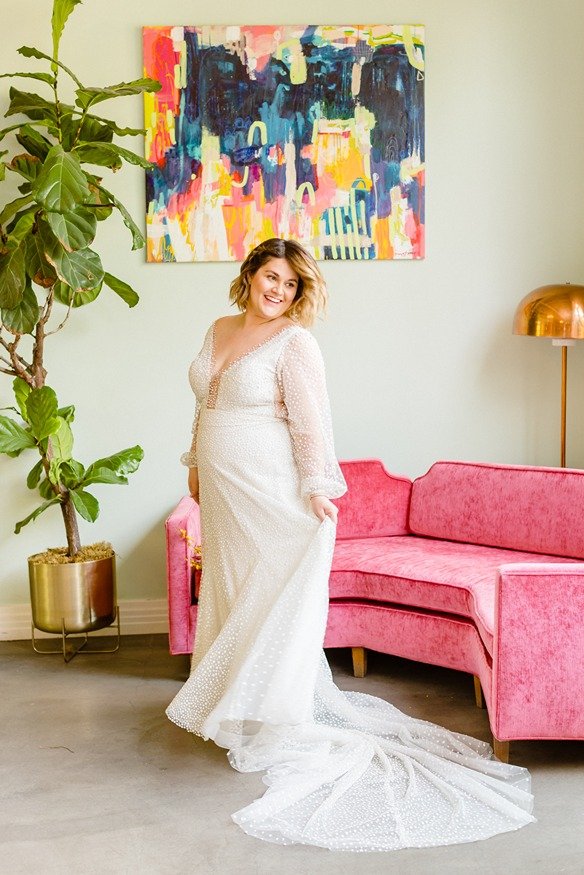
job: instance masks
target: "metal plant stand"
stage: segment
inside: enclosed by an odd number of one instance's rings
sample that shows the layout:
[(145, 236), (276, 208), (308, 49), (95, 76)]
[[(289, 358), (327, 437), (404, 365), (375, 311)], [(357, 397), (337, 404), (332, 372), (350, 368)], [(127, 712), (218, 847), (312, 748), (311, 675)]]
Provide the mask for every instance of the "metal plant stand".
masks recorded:
[[(58, 655), (62, 654), (65, 663), (69, 662), (79, 653), (83, 651), (89, 640), (89, 633), (85, 632), (80, 644), (76, 647), (67, 647), (67, 639), (73, 634), (79, 635), (76, 633), (67, 632), (65, 628), (65, 620), (62, 618), (62, 629), (60, 634), (61, 646), (56, 648), (41, 649), (37, 645), (37, 639), (35, 639), (35, 628), (34, 623), (31, 623), (32, 644), (34, 652), (41, 654), (48, 655)], [(115, 645), (111, 648), (92, 648), (86, 652), (87, 654), (102, 653), (113, 653), (118, 651), (120, 646), (120, 622), (119, 607), (116, 605), (114, 622), (117, 629), (117, 634), (115, 638)]]

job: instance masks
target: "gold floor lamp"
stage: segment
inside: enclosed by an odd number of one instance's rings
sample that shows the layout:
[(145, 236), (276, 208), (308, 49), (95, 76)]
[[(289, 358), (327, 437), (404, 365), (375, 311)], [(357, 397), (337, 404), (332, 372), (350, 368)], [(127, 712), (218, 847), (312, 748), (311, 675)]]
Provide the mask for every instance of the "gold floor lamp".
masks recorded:
[(567, 383), (567, 347), (574, 345), (575, 340), (584, 339), (584, 286), (566, 283), (558, 285), (548, 285), (537, 288), (521, 300), (515, 312), (513, 330), (514, 334), (551, 338), (554, 345), (562, 347), (561, 397), (561, 466), (566, 467), (566, 405)]

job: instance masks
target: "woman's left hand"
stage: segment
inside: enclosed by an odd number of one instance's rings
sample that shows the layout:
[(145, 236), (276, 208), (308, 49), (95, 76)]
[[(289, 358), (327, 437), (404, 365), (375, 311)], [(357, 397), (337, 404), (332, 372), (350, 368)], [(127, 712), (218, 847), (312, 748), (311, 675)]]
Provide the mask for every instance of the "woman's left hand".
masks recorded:
[(317, 518), (322, 522), (327, 517), (329, 517), (333, 523), (337, 524), (338, 509), (332, 502), (330, 499), (323, 495), (316, 495), (310, 498), (311, 509)]

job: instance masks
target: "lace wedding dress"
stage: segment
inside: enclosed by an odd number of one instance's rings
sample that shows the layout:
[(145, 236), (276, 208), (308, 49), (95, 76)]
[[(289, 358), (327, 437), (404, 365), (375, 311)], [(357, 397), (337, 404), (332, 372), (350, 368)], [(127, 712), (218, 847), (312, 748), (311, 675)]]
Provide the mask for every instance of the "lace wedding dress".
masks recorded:
[(335, 457), (322, 360), (316, 342), (308, 331), (292, 323), (214, 375), (214, 326), (189, 371), (197, 401), (193, 445), (182, 461), (199, 469), (204, 564), (191, 675), (166, 711), (172, 722), (227, 749), (231, 766), (241, 771), (265, 771), (266, 793), (232, 817), (248, 833), (265, 840), (286, 844), (295, 842), (351, 851), (375, 851), (473, 841), (518, 828), (532, 821), (528, 771), (493, 760), (489, 745), (405, 715), (385, 701), (365, 694), (341, 692), (335, 685), (322, 650), (328, 607), (328, 581), (335, 536), (334, 525), (328, 518), (320, 524), (309, 509), (309, 496), (317, 492), (335, 498), (347, 489)]

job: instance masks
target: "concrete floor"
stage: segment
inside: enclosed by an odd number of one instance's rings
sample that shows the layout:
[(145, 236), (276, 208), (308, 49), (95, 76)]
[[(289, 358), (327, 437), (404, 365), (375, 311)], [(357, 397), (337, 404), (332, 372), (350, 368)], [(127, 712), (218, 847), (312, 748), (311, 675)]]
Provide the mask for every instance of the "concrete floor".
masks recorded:
[[(282, 847), (248, 837), (230, 821), (230, 814), (263, 792), (260, 775), (242, 775), (230, 769), (223, 751), (178, 729), (167, 720), (163, 711), (188, 672), (187, 658), (168, 656), (165, 636), (124, 637), (120, 651), (113, 655), (80, 655), (66, 666), (60, 657), (35, 655), (28, 642), (0, 643), (1, 698), (0, 725), (2, 772), (0, 787), (0, 869), (1, 874), (83, 872), (87, 875), (280, 875), (349, 875), (463, 873), (475, 872), (490, 875), (584, 873), (584, 742), (519, 742), (512, 745), (511, 760), (532, 770), (538, 824), (482, 842), (434, 849), (365, 854), (340, 853), (300, 846)], [(338, 685), (385, 697), (409, 713), (488, 740), (487, 715), (475, 707), (470, 676), (370, 653), (369, 675), (363, 680), (352, 678), (348, 651), (331, 651), (329, 656)]]

